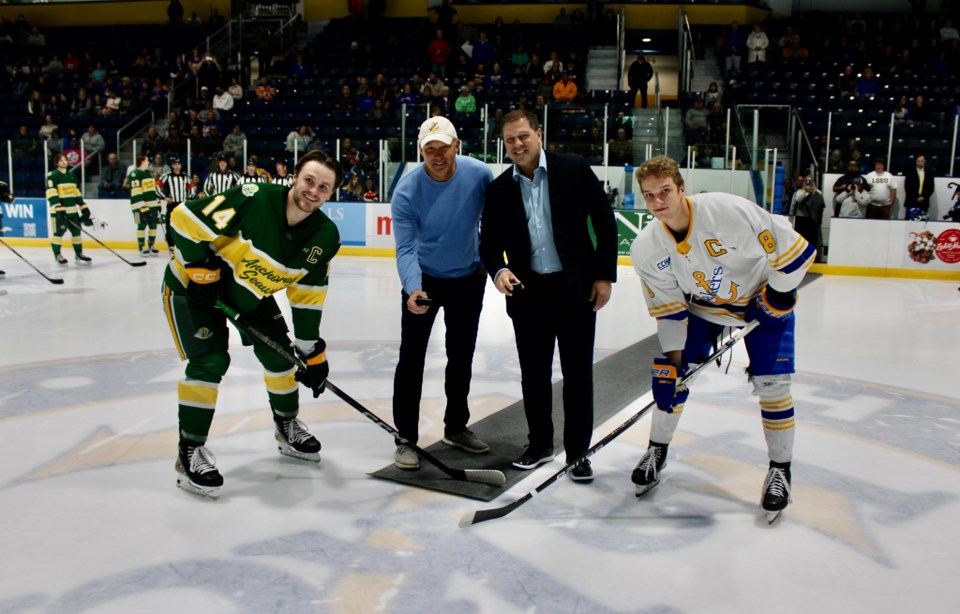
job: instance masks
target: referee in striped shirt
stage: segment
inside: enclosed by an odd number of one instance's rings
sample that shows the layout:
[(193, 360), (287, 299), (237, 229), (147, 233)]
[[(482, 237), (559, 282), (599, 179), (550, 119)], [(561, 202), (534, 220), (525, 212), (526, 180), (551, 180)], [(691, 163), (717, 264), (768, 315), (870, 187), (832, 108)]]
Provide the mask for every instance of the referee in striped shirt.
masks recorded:
[(172, 155), (169, 160), (172, 171), (161, 176), (157, 184), (157, 190), (159, 198), (166, 203), (164, 217), (164, 229), (168, 246), (172, 251), (172, 246), (169, 237), (171, 236), (170, 217), (174, 208), (184, 202), (195, 199), (197, 195), (197, 187), (186, 174), (182, 173), (182, 164), (178, 156)]
[(217, 156), (217, 168), (210, 172), (203, 186), (203, 196), (209, 196), (220, 193), (228, 189), (238, 186), (240, 178), (237, 173), (228, 169), (228, 159), (226, 155), (222, 153)]

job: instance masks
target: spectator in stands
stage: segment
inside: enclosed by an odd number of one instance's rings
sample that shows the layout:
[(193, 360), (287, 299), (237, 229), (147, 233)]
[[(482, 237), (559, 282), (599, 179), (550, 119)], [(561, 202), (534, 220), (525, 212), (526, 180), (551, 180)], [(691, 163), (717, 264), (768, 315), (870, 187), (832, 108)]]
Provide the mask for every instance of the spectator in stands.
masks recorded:
[(380, 198), (374, 178), (371, 174), (367, 174), (364, 179), (363, 194), (363, 202), (379, 202)]
[[(418, 103), (419, 99), (418, 95), (413, 90), (412, 83), (408, 82), (403, 85), (401, 93), (395, 98), (395, 107), (398, 109), (402, 109), (404, 104), (411, 108)], [(376, 103), (380, 102), (382, 107), (382, 100), (377, 98), (374, 102), (374, 106), (367, 112), (369, 114), (376, 107)]]
[(435, 98), (433, 101), (432, 113), (436, 114), (438, 113), (446, 117), (450, 116), (455, 110), (456, 101), (458, 97), (453, 95), (452, 91), (448, 86), (444, 86), (441, 90), (440, 96)]
[(101, 62), (96, 62), (90, 74), (90, 80), (94, 83), (100, 83), (104, 81), (106, 77), (107, 73), (106, 69)]
[(103, 104), (101, 111), (102, 116), (110, 116), (119, 113), (121, 102), (121, 97), (116, 94), (113, 90), (106, 90), (104, 95)]
[(474, 64), (470, 58), (466, 53), (461, 51), (458, 55), (455, 67), (453, 71), (454, 80), (465, 81), (471, 79), (475, 72), (475, 68)]
[(155, 127), (152, 125), (149, 126), (143, 139), (138, 145), (141, 153), (150, 157), (162, 151), (164, 146), (163, 139)]
[(477, 103), (473, 94), (468, 86), (465, 85), (460, 87), (460, 94), (455, 103), (455, 110), (459, 113), (466, 113), (471, 114), (477, 112)]
[(164, 147), (167, 153), (181, 154), (186, 151), (186, 147), (180, 128), (175, 124), (168, 127), (165, 137)]
[(42, 93), (38, 90), (33, 90), (33, 91), (27, 103), (27, 114), (36, 119), (39, 119), (43, 117), (46, 111), (46, 103), (43, 99)]
[(232, 110), (235, 101), (232, 95), (224, 90), (221, 86), (217, 86), (212, 101), (212, 107), (219, 111), (228, 111)]
[(944, 26), (939, 31), (939, 40), (943, 43), (949, 43), (952, 41), (956, 41), (960, 40), (960, 33), (953, 25), (952, 19), (948, 18), (944, 21)]
[(895, 75), (898, 78), (903, 78), (911, 76), (915, 73), (915, 63), (912, 57), (909, 49), (903, 49), (901, 53), (891, 70), (891, 74)]
[(34, 155), (40, 152), (41, 148), (39, 138), (32, 135), (26, 125), (20, 125), (16, 135), (12, 141), (12, 145), (13, 155), (22, 156)]
[(81, 140), (85, 154), (92, 155), (96, 155), (101, 153), (105, 150), (106, 146), (104, 138), (97, 130), (96, 126), (94, 124), (90, 124), (84, 134), (82, 135)]
[(830, 153), (826, 161), (826, 172), (831, 173), (842, 173), (845, 169), (842, 157), (842, 153), (840, 149), (833, 149)]
[(374, 104), (374, 106), (367, 115), (367, 121), (368, 125), (376, 127), (384, 127), (389, 126), (392, 122), (392, 113), (384, 105), (384, 101), (381, 99), (377, 99)]
[(787, 26), (783, 35), (778, 39), (777, 43), (782, 59), (791, 59), (801, 47), (801, 41), (800, 37), (795, 31), (793, 26)]
[(48, 141), (53, 138), (54, 132), (59, 130), (59, 128), (55, 122), (52, 115), (46, 114), (44, 117), (44, 123), (40, 128), (38, 132), (40, 138)]
[(235, 101), (242, 99), (243, 95), (243, 87), (240, 85), (237, 77), (232, 77), (229, 87), (227, 88), (227, 92), (233, 97)]
[(926, 105), (925, 98), (921, 93), (915, 96), (913, 105), (910, 109), (910, 114), (912, 121), (916, 124), (921, 124), (933, 122), (934, 119)]
[(554, 66), (562, 67), (562, 64), (556, 51), (551, 51), (549, 58), (546, 62), (543, 63), (543, 73), (546, 74), (550, 72)]
[(474, 43), (473, 50), (472, 59), (475, 64), (483, 63), (485, 64), (494, 60), (496, 56), (496, 50), (486, 31), (480, 30), (477, 41)]
[(537, 51), (532, 51), (529, 56), (529, 60), (523, 70), (520, 74), (529, 78), (535, 78), (539, 79), (543, 74), (543, 63), (540, 55)]
[(377, 99), (378, 99), (372, 87), (367, 86), (363, 94), (357, 100), (355, 108), (356, 111), (364, 114), (368, 113), (373, 107)]
[(258, 81), (255, 93), (258, 98), (265, 101), (271, 101), (276, 97), (278, 92), (275, 86), (266, 75), (262, 75)]
[(51, 58), (51, 59), (43, 68), (43, 72), (50, 77), (58, 78), (63, 71), (64, 66), (58, 54), (54, 53)]
[(247, 140), (247, 136), (243, 131), (239, 124), (234, 124), (228, 135), (223, 138), (223, 151), (230, 155), (243, 156), (243, 145)]
[(449, 41), (445, 38), (445, 34), (443, 29), (438, 28), (435, 33), (435, 37), (428, 45), (427, 53), (431, 62), (431, 71), (438, 73), (442, 77), (446, 77), (447, 64), (449, 57), (453, 51)]
[(363, 188), (361, 177), (357, 174), (353, 174), (347, 182), (347, 184), (340, 188), (339, 195), (339, 200), (343, 202), (362, 202)]
[(147, 170), (149, 170), (155, 179), (156, 180), (166, 174), (171, 172), (171, 167), (166, 162), (162, 153), (158, 152), (153, 155), (153, 156)]
[(33, 25), (26, 41), (28, 47), (46, 47), (46, 42), (45, 35), (39, 32), (38, 26)]
[(313, 135), (312, 129), (306, 125), (300, 125), (297, 130), (291, 132), (287, 135), (285, 143), (285, 151), (291, 153), (301, 154), (305, 152)]
[(724, 48), (723, 46), (725, 74), (729, 74), (732, 72), (740, 72), (741, 60), (746, 41), (744, 34), (739, 28), (739, 23), (735, 20), (730, 23), (730, 29), (724, 34)]
[(708, 119), (708, 129), (709, 141), (713, 143), (719, 143), (725, 141), (726, 129), (726, 113), (721, 102), (717, 101), (710, 108)]
[(561, 103), (572, 104), (577, 97), (578, 93), (577, 85), (570, 79), (570, 74), (565, 71), (562, 73), (560, 81), (554, 84), (552, 95), (555, 102)]
[(353, 94), (349, 85), (343, 84), (341, 87), (341, 95), (334, 101), (333, 106), (334, 110), (350, 111), (352, 112), (356, 105), (356, 99)]
[(120, 167), (118, 158), (116, 154), (112, 152), (107, 155), (107, 164), (101, 170), (99, 189), (99, 198), (115, 198), (120, 197), (125, 175), (124, 170)]
[(858, 80), (857, 76), (854, 72), (854, 68), (852, 64), (847, 64), (844, 69), (838, 80), (838, 90), (845, 96), (852, 96), (856, 95)]
[(769, 40), (763, 28), (762, 24), (758, 23), (753, 25), (753, 30), (748, 36), (746, 40), (746, 45), (748, 53), (747, 58), (747, 64), (752, 64), (758, 62), (766, 62), (766, 50), (769, 45)]
[(439, 78), (436, 72), (431, 72), (423, 85), (421, 92), (422, 97), (428, 101), (431, 101), (442, 94), (442, 90), (445, 85), (444, 81)]
[(740, 102), (740, 86), (739, 81), (735, 79), (731, 79), (721, 95), (721, 101), (724, 108), (727, 109), (733, 108)]
[(872, 97), (879, 93), (880, 87), (880, 82), (876, 79), (872, 68), (868, 66), (863, 71), (862, 76), (857, 83), (857, 95), (863, 97)]
[(712, 109), (714, 104), (718, 102), (722, 104), (722, 94), (719, 90), (717, 82), (711, 82), (708, 87), (708, 90), (704, 92), (702, 96), (705, 108)]
[(702, 99), (698, 98), (694, 101), (693, 107), (687, 110), (684, 121), (686, 129), (687, 144), (696, 144), (705, 141), (709, 127), (708, 119), (709, 115), (709, 111), (704, 106)]
[(648, 108), (648, 89), (650, 80), (654, 77), (654, 71), (652, 65), (646, 59), (644, 53), (639, 53), (629, 67), (627, 80), (629, 88), (628, 103), (631, 107), (636, 107), (636, 97), (638, 93), (642, 96), (641, 103), (641, 108)]
[(875, 161), (874, 170), (866, 175), (864, 179), (870, 190), (870, 201), (867, 206), (866, 215), (867, 219), (890, 219), (891, 212), (896, 200), (897, 189), (893, 177), (885, 168), (886, 161), (881, 158)]
[(624, 165), (633, 163), (633, 152), (634, 144), (627, 134), (625, 128), (618, 128), (616, 132), (616, 137), (608, 142), (609, 152), (609, 163), (612, 165)]
[(340, 163), (345, 175), (350, 174), (355, 174), (362, 175), (364, 160), (362, 155), (353, 144), (351, 138), (343, 138), (340, 146), (341, 156)]
[(484, 90), (486, 82), (487, 70), (486, 64), (482, 63), (475, 63), (475, 73), (472, 78), (467, 81), (471, 83), (470, 88), (473, 91), (480, 93)]
[(486, 76), (485, 84), (487, 88), (496, 91), (509, 81), (509, 79), (506, 73), (502, 70), (500, 62), (494, 61), (489, 72)]
[(297, 79), (306, 77), (310, 75), (310, 67), (304, 57), (302, 52), (298, 51), (294, 53), (289, 72), (291, 77)]
[(898, 124), (908, 123), (912, 123), (910, 111), (908, 104), (907, 96), (903, 95), (899, 99), (895, 100), (890, 111), (893, 117), (893, 121)]
[(510, 59), (511, 67), (511, 73), (516, 74), (526, 74), (528, 65), (530, 62), (530, 56), (526, 51), (522, 43), (518, 43)]

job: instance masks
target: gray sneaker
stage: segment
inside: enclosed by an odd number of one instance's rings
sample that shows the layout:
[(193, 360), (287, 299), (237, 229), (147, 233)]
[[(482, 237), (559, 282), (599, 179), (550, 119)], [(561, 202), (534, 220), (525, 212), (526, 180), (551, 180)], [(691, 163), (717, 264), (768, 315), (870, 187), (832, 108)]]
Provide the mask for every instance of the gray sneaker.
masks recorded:
[(456, 435), (446, 435), (442, 438), (442, 442), (449, 446), (456, 447), (468, 452), (477, 454), (484, 453), (489, 451), (489, 446), (483, 442), (471, 431), (466, 430), (461, 433)]
[(412, 448), (405, 444), (401, 444), (396, 447), (394, 462), (395, 466), (404, 470), (417, 470), (420, 466), (418, 455)]

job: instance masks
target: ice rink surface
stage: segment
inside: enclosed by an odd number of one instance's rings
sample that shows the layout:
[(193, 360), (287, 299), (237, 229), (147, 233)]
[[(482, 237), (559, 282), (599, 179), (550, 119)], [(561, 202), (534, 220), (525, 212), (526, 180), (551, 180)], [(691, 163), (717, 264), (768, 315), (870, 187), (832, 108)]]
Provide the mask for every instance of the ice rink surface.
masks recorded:
[[(457, 521), (468, 512), (507, 504), (534, 488), (563, 466), (558, 458), (489, 504), (368, 477), (393, 460), (391, 436), (328, 392), (315, 401), (304, 391), (301, 417), (324, 444), (319, 466), (278, 456), (259, 364), (236, 336), (209, 443), (226, 481), (220, 500), (205, 500), (175, 488), (176, 385), (183, 372), (162, 313), (159, 288), (164, 258), (134, 269), (103, 249), (89, 249), (94, 265), (56, 267), (48, 248), (17, 248), (39, 268), (66, 281), (52, 286), (7, 250), (0, 251), (0, 268), (7, 271), (0, 313), (0, 613), (115, 613), (446, 612), (509, 613), (955, 612), (960, 561), (960, 298), (957, 283), (822, 276), (803, 289), (797, 310), (798, 368), (793, 387), (798, 425), (793, 471), (794, 501), (778, 523), (769, 527), (757, 506), (767, 460), (757, 404), (743, 373), (747, 352), (737, 345), (721, 368), (709, 367), (694, 385), (660, 487), (638, 500), (628, 475), (646, 447), (649, 416), (593, 457), (596, 480), (587, 486), (564, 478), (504, 518), (460, 529)], [(321, 332), (328, 343), (332, 381), (387, 421), (399, 338), (399, 283), (392, 260), (340, 256), (335, 260)], [(470, 404), (477, 419), (520, 399), (519, 368), (502, 297), (488, 283)], [(598, 316), (597, 361), (655, 333), (632, 268), (621, 267), (611, 303)], [(425, 448), (442, 435), (443, 385), (442, 324), (431, 339), (419, 442)], [(594, 432), (595, 442), (652, 400), (648, 393)], [(649, 365), (638, 363), (635, 377), (648, 378)]]

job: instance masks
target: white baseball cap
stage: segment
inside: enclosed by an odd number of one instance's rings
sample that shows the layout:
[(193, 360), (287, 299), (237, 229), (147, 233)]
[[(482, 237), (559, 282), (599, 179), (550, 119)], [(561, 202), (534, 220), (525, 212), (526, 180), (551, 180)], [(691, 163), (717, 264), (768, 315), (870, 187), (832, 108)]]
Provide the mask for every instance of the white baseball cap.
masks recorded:
[(428, 142), (436, 140), (448, 145), (458, 138), (456, 130), (453, 125), (447, 118), (441, 116), (437, 116), (428, 119), (420, 126), (418, 140), (418, 147), (423, 148)]

